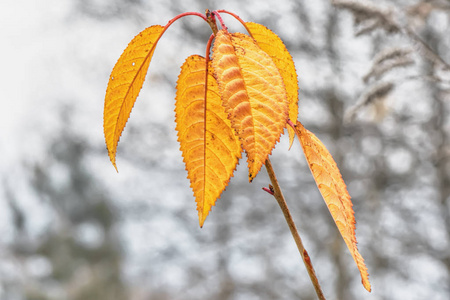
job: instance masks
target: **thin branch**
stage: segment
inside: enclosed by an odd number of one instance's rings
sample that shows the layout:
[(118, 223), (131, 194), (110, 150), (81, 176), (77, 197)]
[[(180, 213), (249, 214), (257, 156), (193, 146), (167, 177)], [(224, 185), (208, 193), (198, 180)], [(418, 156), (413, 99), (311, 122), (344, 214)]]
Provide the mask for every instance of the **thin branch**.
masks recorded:
[(306, 250), (303, 245), (301, 238), (291, 215), (274, 172), (273, 168), (269, 159), (265, 160), (265, 165), (272, 184), (270, 191), (273, 189), (273, 195), (277, 201), (283, 213), (292, 235), (294, 239), (301, 256), (315, 289), (317, 295), (320, 300), (325, 300), (325, 298), (322, 291), (316, 275), (310, 258)]
[(369, 91), (362, 95), (355, 105), (349, 108), (345, 114), (344, 119), (345, 122), (348, 123), (352, 122), (356, 116), (356, 115), (362, 108), (366, 107), (371, 104), (378, 100), (384, 99), (391, 93), (395, 86), (395, 84), (391, 82), (380, 82), (373, 85), (369, 90)]
[(445, 70), (450, 70), (450, 65), (437, 53), (424, 41), (408, 26), (405, 26), (405, 28), (403, 28), (404, 34), (408, 36), (414, 43), (414, 44), (417, 48), (417, 51), (420, 53), (436, 66), (440, 66)]
[(412, 49), (403, 49), (395, 47), (382, 51), (375, 57), (371, 70), (363, 77), (363, 82), (368, 83), (372, 79), (378, 80), (386, 73), (396, 68), (409, 66), (415, 63), (414, 59), (410, 56)]
[(408, 24), (403, 25), (394, 19), (399, 19), (399, 16), (396, 16), (393, 9), (384, 9), (378, 6), (374, 5), (372, 1), (339, 0), (331, 0), (331, 3), (336, 7), (349, 10), (352, 12), (355, 18), (355, 22), (358, 24), (362, 22), (375, 21), (375, 23), (370, 25), (376, 25), (375, 27), (371, 26), (364, 32), (370, 32), (377, 27), (383, 28), (385, 30), (389, 33), (401, 33), (410, 39), (416, 48), (417, 52), (423, 55), (427, 60), (431, 61), (434, 65), (442, 67), (445, 70), (450, 70), (450, 65), (424, 41), (420, 38)]

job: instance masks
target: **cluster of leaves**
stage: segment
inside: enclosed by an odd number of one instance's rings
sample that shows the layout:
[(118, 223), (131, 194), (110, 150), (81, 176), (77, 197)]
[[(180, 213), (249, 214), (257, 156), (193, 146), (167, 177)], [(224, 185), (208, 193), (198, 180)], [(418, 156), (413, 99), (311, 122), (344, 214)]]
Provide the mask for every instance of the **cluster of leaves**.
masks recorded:
[[(350, 197), (338, 168), (332, 157), (320, 140), (298, 121), (294, 124), (291, 120), (296, 120), (298, 113), (298, 90), (297, 75), (292, 57), (279, 37), (263, 25), (243, 21), (233, 13), (223, 10), (202, 14), (191, 12), (182, 14), (169, 21), (166, 26), (155, 25), (144, 30), (131, 41), (117, 62), (111, 74), (105, 98), (104, 117), (104, 132), (107, 147), (111, 161), (117, 169), (115, 160), (117, 145), (143, 83), (157, 43), (169, 26), (178, 19), (187, 15), (197, 15), (209, 24), (213, 32), (207, 44), (205, 57), (197, 55), (190, 55), (182, 66), (177, 83), (176, 104), (176, 129), (189, 180), (196, 200), (200, 226), (202, 226), (209, 212), (228, 184), (244, 150), (246, 154), (249, 173), (249, 182), (253, 180), (265, 163), (286, 127), (289, 133), (291, 146), (297, 135), (319, 189), (360, 271), (364, 287), (370, 291), (367, 269), (357, 247), (355, 232), (355, 220)], [(220, 13), (230, 14), (242, 23), (248, 33), (230, 33), (222, 20)], [(220, 31), (215, 20), (220, 22)]]

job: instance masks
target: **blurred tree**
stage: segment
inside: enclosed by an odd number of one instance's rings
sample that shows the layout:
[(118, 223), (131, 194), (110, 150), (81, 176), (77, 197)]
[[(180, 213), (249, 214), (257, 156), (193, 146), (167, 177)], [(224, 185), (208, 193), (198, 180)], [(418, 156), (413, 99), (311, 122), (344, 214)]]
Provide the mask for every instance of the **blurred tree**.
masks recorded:
[(66, 108), (62, 114), (61, 124), (64, 124), (59, 135), (49, 142), (48, 155), (43, 161), (30, 166), (30, 184), (42, 204), (50, 208), (48, 215), (42, 217), (48, 218), (45, 230), (38, 235), (30, 234), (33, 230), (26, 221), (33, 213), (15, 203), (12, 188), (8, 192), (16, 233), (9, 247), (17, 263), (23, 266), (23, 282), (8, 294), (2, 295), (6, 299), (14, 299), (13, 294), (22, 295), (17, 299), (69, 299), (73, 300), (100, 299), (127, 299), (127, 291), (122, 278), (122, 251), (117, 233), (117, 211), (102, 189), (87, 171), (85, 165), (86, 156), (89, 146), (71, 128), (70, 114), (72, 110)]

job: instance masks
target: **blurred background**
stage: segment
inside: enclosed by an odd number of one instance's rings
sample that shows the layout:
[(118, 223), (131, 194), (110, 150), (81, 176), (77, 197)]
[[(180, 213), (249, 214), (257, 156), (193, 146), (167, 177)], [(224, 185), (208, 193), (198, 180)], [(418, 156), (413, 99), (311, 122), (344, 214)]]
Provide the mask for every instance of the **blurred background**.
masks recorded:
[[(251, 185), (247, 180), (246, 162), (242, 159), (233, 179), (200, 230), (198, 224), (196, 206), (176, 139), (174, 113), (175, 83), (182, 63), (189, 54), (204, 54), (210, 28), (199, 17), (186, 17), (172, 25), (158, 44), (143, 88), (119, 144), (116, 173), (107, 156), (102, 127), (104, 94), (111, 70), (129, 41), (147, 26), (166, 23), (181, 12), (226, 9), (239, 15), (242, 19), (266, 25), (282, 38), (296, 62), (300, 88), (299, 119), (324, 142), (337, 161), (352, 197), (356, 217), (358, 246), (368, 266), (373, 292), (364, 291), (358, 271), (316, 187), (297, 140), (290, 151), (284, 135), (271, 156), (275, 171), (327, 299), (450, 299), (450, 0), (347, 1), (343, 0), (294, 1), (136, 0), (8, 0), (0, 2), (0, 104), (0, 300), (108, 299), (155, 300), (184, 299), (250, 300), (255, 299), (317, 299), (312, 286), (276, 200), (260, 189), (270, 183), (264, 168)], [(245, 31), (235, 19), (222, 15), (230, 31)]]

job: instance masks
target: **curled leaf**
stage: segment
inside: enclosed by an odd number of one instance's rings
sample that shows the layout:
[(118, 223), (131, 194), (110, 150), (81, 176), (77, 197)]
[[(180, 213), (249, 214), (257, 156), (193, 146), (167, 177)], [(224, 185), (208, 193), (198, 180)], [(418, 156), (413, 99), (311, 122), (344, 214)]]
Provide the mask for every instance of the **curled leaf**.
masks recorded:
[(261, 49), (251, 37), (238, 33), (231, 34), (224, 30), (220, 30), (216, 35), (214, 44), (212, 64), (224, 105), (231, 123), (237, 134), (247, 155), (247, 159), (249, 171), (249, 180), (252, 181), (259, 171), (278, 140), (286, 124), (288, 116), (288, 104), (286, 92), (281, 76), (278, 69), (269, 55)]
[(176, 129), (178, 133), (178, 139), (194, 195), (196, 200), (200, 226), (202, 226), (209, 212), (227, 185), (236, 167), (238, 160), (241, 156), (241, 144), (235, 135), (222, 104), (217, 83), (211, 72), (210, 63), (207, 69), (206, 58), (196, 55), (187, 58), (181, 69), (177, 84), (176, 107)]
[(351, 199), (339, 170), (333, 158), (321, 141), (312, 133), (303, 127), (303, 126), (298, 120), (295, 129), (313, 176), (331, 214), (360, 272), (363, 286), (369, 291), (372, 289), (369, 281), (367, 268), (361, 255), (358, 250), (355, 232), (355, 219)]
[[(263, 25), (251, 22), (246, 22), (245, 25), (251, 35), (255, 40), (260, 48), (264, 51), (271, 57), (278, 69), (283, 80), (286, 89), (289, 106), (289, 119), (293, 120), (297, 120), (298, 116), (298, 80), (294, 62), (291, 55), (282, 41), (275, 33)], [(288, 126), (288, 130), (290, 142), (291, 147), (295, 136), (294, 129)]]
[(128, 45), (118, 60), (111, 73), (106, 92), (104, 108), (104, 134), (109, 156), (112, 163), (117, 170), (115, 159), (117, 146), (119, 140), (123, 130), (130, 115), (132, 109), (142, 87), (156, 45), (164, 30), (163, 26), (156, 25), (147, 28), (137, 35)]

